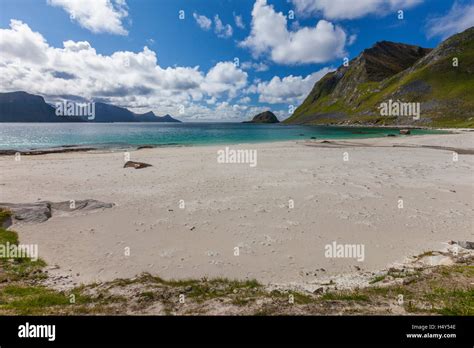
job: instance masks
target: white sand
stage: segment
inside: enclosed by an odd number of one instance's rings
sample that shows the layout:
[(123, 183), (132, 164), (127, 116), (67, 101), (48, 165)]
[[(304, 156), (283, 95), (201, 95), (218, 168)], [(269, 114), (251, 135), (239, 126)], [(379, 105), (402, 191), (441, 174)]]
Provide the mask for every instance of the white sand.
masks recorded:
[[(120, 277), (132, 277), (144, 271), (166, 278), (209, 277), (254, 278), (267, 283), (308, 283), (315, 279), (316, 269), (325, 268), (325, 275), (352, 272), (357, 265), (363, 270), (378, 270), (409, 255), (441, 247), (446, 240), (473, 240), (474, 176), (474, 155), (461, 155), (455, 163), (451, 151), (427, 149), (363, 147), (345, 148), (318, 148), (307, 146), (302, 142), (282, 142), (278, 143), (233, 145), (232, 149), (257, 149), (258, 165), (252, 169), (248, 164), (217, 164), (217, 152), (222, 146), (145, 149), (131, 153), (131, 159), (151, 163), (153, 167), (142, 169), (123, 168), (123, 153), (66, 153), (24, 157), (18, 163), (11, 157), (0, 157), (0, 201), (22, 203), (44, 200), (56, 201), (91, 199), (117, 203), (114, 208), (85, 215), (57, 216), (41, 224), (16, 225), (22, 244), (38, 243), (40, 255), (48, 264), (61, 266), (55, 273), (71, 275), (74, 282), (104, 281)], [(474, 149), (474, 132), (454, 135), (435, 135), (374, 139), (354, 142), (379, 145), (398, 143), (439, 145)], [(334, 241), (341, 243), (360, 243), (365, 245), (365, 259), (362, 263), (352, 259), (332, 259), (324, 257), (324, 246)], [(343, 161), (343, 152), (348, 152), (350, 161)], [(185, 209), (179, 209), (179, 200), (185, 200)], [(240, 247), (240, 256), (234, 256), (234, 247)], [(399, 199), (403, 199), (404, 209), (398, 209)], [(290, 198), (294, 200), (294, 209), (288, 208)], [(130, 247), (130, 256), (125, 255), (125, 247)]]

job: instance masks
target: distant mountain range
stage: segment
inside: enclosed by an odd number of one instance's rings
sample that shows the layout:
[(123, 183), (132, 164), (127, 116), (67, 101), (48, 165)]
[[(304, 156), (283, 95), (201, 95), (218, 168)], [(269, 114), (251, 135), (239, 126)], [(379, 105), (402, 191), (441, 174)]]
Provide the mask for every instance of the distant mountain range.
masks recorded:
[(80, 117), (56, 116), (56, 108), (45, 102), (44, 97), (20, 91), (18, 92), (0, 93), (0, 122), (97, 122), (178, 122), (182, 122), (168, 115), (162, 116), (157, 116), (151, 111), (144, 114), (136, 114), (125, 108), (120, 107), (99, 102), (95, 103), (95, 116), (93, 120), (86, 117)]
[[(347, 125), (351, 124), (370, 125), (413, 125), (443, 127), (474, 127), (474, 26), (449, 38), (433, 50), (416, 46), (385, 41), (376, 43), (373, 47), (365, 50), (346, 66), (342, 65), (336, 71), (329, 73), (317, 82), (305, 100), (284, 123), (291, 124), (328, 124)], [(397, 114), (383, 115), (380, 106), (391, 105), (396, 102), (407, 103), (420, 103), (420, 118), (410, 117)]]

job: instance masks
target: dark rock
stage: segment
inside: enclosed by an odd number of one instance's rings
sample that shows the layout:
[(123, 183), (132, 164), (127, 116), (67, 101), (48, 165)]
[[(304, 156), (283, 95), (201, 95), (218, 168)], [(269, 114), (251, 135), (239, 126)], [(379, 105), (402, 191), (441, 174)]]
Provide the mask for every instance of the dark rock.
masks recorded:
[(321, 287), (316, 289), (313, 291), (313, 294), (322, 294), (324, 291), (324, 289), (325, 288)]
[(394, 94), (394, 97), (401, 97), (407, 94), (413, 93), (420, 94), (426, 94), (430, 93), (432, 89), (430, 85), (425, 82), (421, 80), (415, 80), (403, 86), (402, 87), (398, 92)]
[(455, 244), (457, 244), (461, 247), (467, 249), (473, 250), (474, 248), (474, 242), (466, 241), (457, 241), (457, 243)]
[(113, 207), (114, 203), (106, 203), (95, 200), (79, 200), (74, 202), (74, 208), (70, 208), (70, 201), (57, 202), (43, 201), (35, 203), (0, 203), (0, 208), (10, 211), (12, 215), (12, 222), (40, 223), (46, 221), (50, 218), (57, 212), (66, 213), (76, 211), (90, 211)]
[(93, 147), (71, 146), (62, 146), (55, 148), (37, 149), (17, 151), (18, 150), (0, 150), (0, 155), (14, 155), (19, 152), (21, 155), (40, 155), (57, 153), (80, 152), (97, 150), (98, 149)]
[(137, 150), (144, 149), (150, 149), (156, 147), (152, 145), (141, 145), (143, 146), (139, 146), (138, 145)]
[(50, 202), (50, 205), (53, 211), (56, 210), (68, 212), (78, 210), (90, 211), (95, 210), (106, 208), (111, 208), (115, 205), (112, 203), (105, 203), (100, 201), (88, 199), (89, 200), (79, 200), (74, 202), (74, 208), (70, 207), (70, 201), (60, 202)]
[(127, 161), (124, 165), (123, 169), (124, 168), (131, 167), (136, 169), (140, 169), (152, 166), (152, 165), (146, 163), (140, 162), (131, 161)]
[(14, 220), (22, 221), (30, 223), (38, 223), (46, 221), (52, 216), (51, 210), (51, 206), (49, 202), (39, 202), (31, 204), (0, 203), (0, 208), (10, 211)]
[(3, 219), (2, 224), (1, 223), (0, 227), (6, 229), (12, 225), (13, 223), (12, 218), (11, 216), (7, 216), (7, 217)]
[(279, 121), (277, 117), (270, 111), (265, 111), (253, 117), (254, 118), (250, 121), (246, 121), (242, 123), (279, 123)]

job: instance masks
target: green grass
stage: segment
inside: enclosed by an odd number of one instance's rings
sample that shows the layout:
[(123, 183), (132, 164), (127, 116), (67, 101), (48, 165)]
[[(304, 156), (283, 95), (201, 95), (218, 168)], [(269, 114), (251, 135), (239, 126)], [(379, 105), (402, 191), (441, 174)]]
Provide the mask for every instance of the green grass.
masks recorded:
[(101, 294), (95, 298), (81, 293), (82, 288), (76, 288), (66, 292), (62, 292), (42, 286), (14, 284), (1, 288), (0, 295), (0, 313), (6, 313), (18, 315), (34, 315), (57, 314), (88, 314), (95, 313), (99, 307), (103, 313), (111, 312), (107, 305), (126, 302), (125, 298), (118, 296), (114, 296)]
[(330, 292), (326, 293), (321, 296), (321, 299), (325, 301), (348, 301), (363, 302), (367, 302), (370, 300), (368, 295), (359, 293), (355, 292), (357, 291), (352, 292), (348, 291), (346, 292)]
[(41, 314), (48, 310), (50, 307), (70, 305), (69, 298), (65, 295), (41, 286), (31, 286), (25, 287), (14, 285), (9, 285), (2, 289), (0, 296), (0, 308), (6, 310), (13, 310), (18, 314), (22, 315), (33, 314)]
[[(256, 315), (301, 314), (331, 314), (335, 313), (358, 314), (387, 313), (396, 302), (398, 295), (404, 295), (404, 303), (401, 307), (408, 313), (454, 315), (474, 315), (474, 291), (470, 285), (474, 280), (474, 266), (464, 264), (431, 268), (425, 272), (418, 270), (404, 272), (394, 269), (389, 269), (386, 275), (374, 277), (370, 283), (376, 285), (361, 289), (350, 290), (334, 290), (320, 295), (296, 291), (274, 290), (270, 291), (255, 280), (238, 281), (224, 278), (203, 279), (167, 280), (147, 274), (131, 279), (118, 279), (107, 283), (83, 285), (63, 292), (42, 285), (42, 281), (46, 276), (46, 272), (39, 272), (45, 264), (41, 259), (35, 262), (28, 259), (0, 259), (0, 314), (14, 315), (83, 314), (99, 314), (138, 313), (160, 302), (163, 314), (206, 314), (217, 302), (227, 306), (235, 306), (246, 313)], [(18, 243), (17, 233), (0, 228), (0, 243)], [(394, 285), (376, 286), (381, 280), (410, 277), (409, 282)], [(178, 300), (181, 294), (185, 295), (186, 307), (181, 305)], [(8, 217), (8, 213), (0, 212), (0, 221)], [(71, 294), (75, 295), (75, 302), (71, 302)], [(429, 251), (424, 256), (433, 255)], [(133, 289), (143, 289), (137, 292)], [(294, 301), (290, 300), (292, 294)]]
[(421, 309), (414, 304), (410, 309), (410, 311), (416, 313), (423, 312), (427, 312), (427, 311), (443, 315), (474, 316), (474, 289), (464, 290), (461, 289), (449, 290), (442, 288), (434, 288), (431, 292), (427, 293), (422, 296), (421, 301), (427, 303), (430, 307), (427, 309)]
[[(32, 276), (36, 278), (43, 278), (46, 276), (40, 271), (46, 264), (42, 259), (34, 260), (30, 258), (19, 257), (17, 258), (0, 258), (0, 270), (5, 271), (0, 273), (0, 281), (7, 279), (11, 280), (20, 279)], [(0, 245), (19, 245), (18, 236), (16, 232), (8, 230), (2, 227), (0, 229)], [(1, 227), (4, 222), (10, 215), (10, 213), (6, 211), (0, 211), (0, 225)]]
[(369, 284), (374, 284), (378, 282), (383, 281), (386, 277), (386, 275), (379, 275), (381, 276), (378, 276), (374, 277), (370, 282), (369, 280)]
[(155, 300), (157, 296), (156, 297), (156, 292), (150, 291), (147, 291), (140, 293), (141, 300), (144, 301), (153, 301)]

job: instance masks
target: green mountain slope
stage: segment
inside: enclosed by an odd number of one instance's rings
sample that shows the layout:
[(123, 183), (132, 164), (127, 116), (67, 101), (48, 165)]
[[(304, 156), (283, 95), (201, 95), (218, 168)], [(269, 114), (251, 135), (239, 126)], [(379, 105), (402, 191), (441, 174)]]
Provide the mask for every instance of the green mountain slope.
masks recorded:
[[(414, 46), (383, 41), (364, 51), (346, 67), (342, 66), (336, 71), (328, 74), (317, 82), (308, 96), (285, 123), (296, 124), (335, 124), (388, 125), (411, 125), (445, 127), (474, 127), (474, 26), (461, 33), (454, 35), (443, 42), (436, 48), (432, 50)], [(382, 116), (380, 110), (381, 103), (388, 103), (388, 100), (413, 103), (420, 103), (420, 119), (406, 116)], [(458, 59), (458, 67), (453, 66), (454, 57)]]

